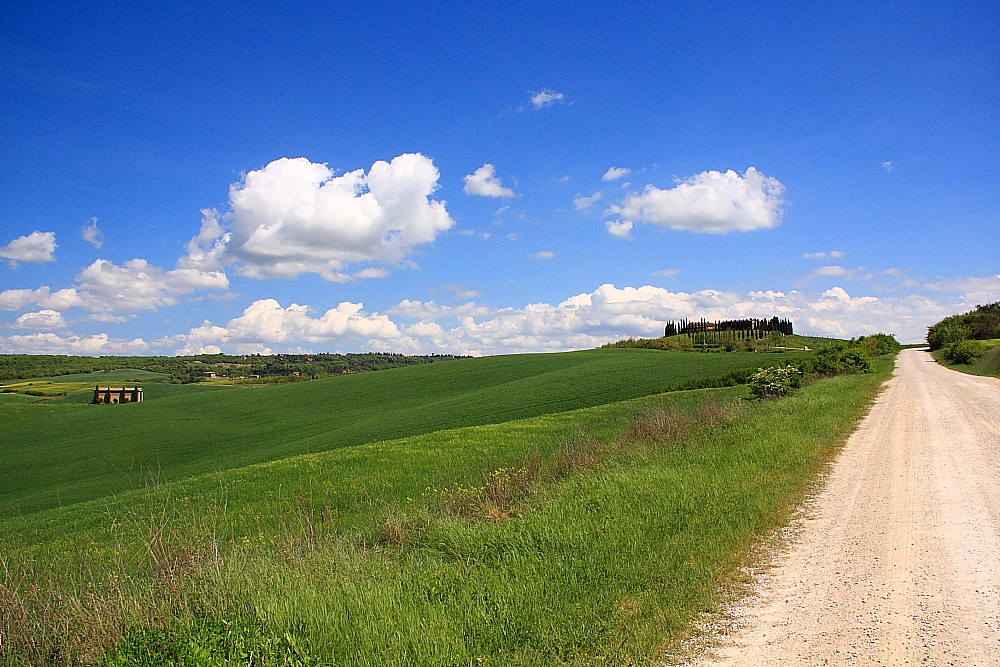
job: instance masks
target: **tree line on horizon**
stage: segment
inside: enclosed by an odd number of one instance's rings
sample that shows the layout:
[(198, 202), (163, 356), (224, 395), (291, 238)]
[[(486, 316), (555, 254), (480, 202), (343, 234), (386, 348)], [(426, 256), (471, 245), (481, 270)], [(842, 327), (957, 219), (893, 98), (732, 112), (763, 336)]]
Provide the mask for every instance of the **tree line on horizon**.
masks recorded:
[(742, 319), (708, 321), (704, 318), (692, 321), (687, 319), (669, 322), (665, 325), (664, 337), (686, 334), (729, 331), (734, 332), (746, 332), (750, 337), (761, 338), (765, 337), (772, 332), (777, 332), (787, 335), (794, 335), (792, 320), (780, 319), (776, 316), (769, 319), (748, 318)]
[(378, 352), (338, 354), (327, 353), (315, 354), (236, 355), (210, 354), (172, 357), (164, 356), (114, 356), (88, 357), (84, 356), (8, 354), (0, 355), (0, 380), (12, 380), (129, 369), (137, 369), (167, 374), (175, 381), (192, 382), (202, 378), (205, 372), (227, 375), (274, 377), (300, 375), (312, 377), (379, 370), (460, 358), (454, 355), (408, 355)]

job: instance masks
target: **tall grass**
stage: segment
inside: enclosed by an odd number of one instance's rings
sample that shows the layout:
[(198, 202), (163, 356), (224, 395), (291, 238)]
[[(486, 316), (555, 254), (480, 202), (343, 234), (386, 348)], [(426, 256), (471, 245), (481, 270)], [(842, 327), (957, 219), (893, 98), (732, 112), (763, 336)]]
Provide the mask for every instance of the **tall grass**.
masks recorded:
[(0, 654), (12, 664), (156, 664), (393, 665), (650, 663), (668, 658), (689, 633), (699, 612), (717, 608), (757, 539), (781, 524), (866, 407), (892, 363), (883, 357), (876, 374), (837, 377), (810, 384), (790, 398), (769, 402), (734, 402), (742, 387), (682, 392), (504, 424), (463, 429), (312, 455), (125, 494), (101, 507), (95, 503), (43, 513), (32, 522), (0, 524), (4, 545)]

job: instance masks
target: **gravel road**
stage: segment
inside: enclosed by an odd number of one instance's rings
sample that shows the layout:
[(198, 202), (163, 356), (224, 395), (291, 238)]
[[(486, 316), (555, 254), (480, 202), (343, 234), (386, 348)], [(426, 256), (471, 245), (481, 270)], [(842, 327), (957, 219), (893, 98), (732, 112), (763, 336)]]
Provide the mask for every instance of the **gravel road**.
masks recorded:
[(895, 375), (838, 457), (823, 491), (809, 504), (785, 551), (776, 556), (775, 566), (761, 579), (759, 595), (731, 610), (737, 631), (697, 663), (703, 665), (1000, 665), (1000, 380), (963, 374), (938, 366), (926, 351), (905, 350), (899, 356)]

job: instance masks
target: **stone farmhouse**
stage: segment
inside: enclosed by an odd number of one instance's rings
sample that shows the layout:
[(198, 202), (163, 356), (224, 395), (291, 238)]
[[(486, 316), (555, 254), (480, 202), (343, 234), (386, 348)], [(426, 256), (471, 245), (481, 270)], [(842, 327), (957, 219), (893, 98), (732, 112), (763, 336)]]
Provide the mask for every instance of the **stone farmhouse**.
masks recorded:
[(143, 401), (143, 389), (141, 386), (125, 387), (107, 387), (95, 386), (93, 404), (117, 404)]

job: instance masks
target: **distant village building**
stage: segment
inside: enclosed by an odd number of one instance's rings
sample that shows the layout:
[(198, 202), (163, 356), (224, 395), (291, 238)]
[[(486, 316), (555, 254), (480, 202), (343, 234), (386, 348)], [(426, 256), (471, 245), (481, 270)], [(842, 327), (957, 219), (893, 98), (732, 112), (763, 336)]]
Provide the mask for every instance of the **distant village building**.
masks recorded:
[(205, 378), (213, 379), (217, 378), (217, 374), (214, 372), (207, 371), (202, 373), (202, 376)]
[(107, 387), (95, 386), (93, 404), (117, 404), (143, 401), (143, 389), (141, 386), (125, 387)]

